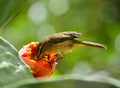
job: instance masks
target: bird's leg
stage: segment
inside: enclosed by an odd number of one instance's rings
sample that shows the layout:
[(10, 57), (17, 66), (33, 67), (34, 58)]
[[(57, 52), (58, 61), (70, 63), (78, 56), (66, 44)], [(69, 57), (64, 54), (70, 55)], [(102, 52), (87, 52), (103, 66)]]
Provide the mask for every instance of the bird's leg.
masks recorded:
[(64, 55), (58, 54), (56, 54), (55, 57), (55, 62), (57, 62), (64, 57), (62, 56)]

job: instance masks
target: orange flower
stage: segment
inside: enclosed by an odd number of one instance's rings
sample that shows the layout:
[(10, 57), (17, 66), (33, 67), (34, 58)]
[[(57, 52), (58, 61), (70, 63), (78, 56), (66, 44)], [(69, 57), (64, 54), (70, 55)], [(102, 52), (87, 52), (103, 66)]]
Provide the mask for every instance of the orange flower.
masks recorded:
[(57, 63), (55, 61), (55, 56), (51, 54), (45, 54), (40, 60), (36, 60), (36, 56), (35, 55), (37, 54), (34, 53), (38, 44), (38, 42), (33, 42), (23, 47), (19, 52), (20, 57), (21, 57), (26, 64), (31, 68), (31, 71), (30, 71), (34, 76), (35, 77), (41, 77), (50, 76), (53, 72), (55, 68)]

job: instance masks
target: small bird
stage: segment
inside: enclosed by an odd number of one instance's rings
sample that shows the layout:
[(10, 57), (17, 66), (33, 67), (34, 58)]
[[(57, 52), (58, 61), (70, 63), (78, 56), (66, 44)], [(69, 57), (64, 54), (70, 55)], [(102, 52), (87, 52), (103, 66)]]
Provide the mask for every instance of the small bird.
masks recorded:
[(81, 33), (73, 32), (61, 32), (59, 33), (53, 34), (48, 36), (44, 38), (39, 42), (33, 42), (29, 44), (24, 46), (19, 52), (19, 54), (23, 61), (31, 68), (31, 69), (30, 73), (31, 72), (35, 78), (42, 77), (47, 77), (51, 76), (54, 71), (58, 61), (63, 58), (66, 53), (71, 52), (72, 49), (77, 46), (85, 46), (83, 45), (89, 46), (101, 48), (106, 49), (106, 46), (102, 44), (92, 42), (76, 40), (76, 38), (77, 38), (81, 37)]

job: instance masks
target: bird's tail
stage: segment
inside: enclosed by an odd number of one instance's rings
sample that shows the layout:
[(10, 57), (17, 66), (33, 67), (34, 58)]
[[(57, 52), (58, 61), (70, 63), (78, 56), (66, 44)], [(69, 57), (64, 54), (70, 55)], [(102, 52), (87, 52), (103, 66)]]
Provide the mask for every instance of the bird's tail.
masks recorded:
[(106, 49), (108, 48), (104, 45), (99, 43), (97, 43), (86, 41), (76, 41), (81, 45), (83, 45), (95, 47)]

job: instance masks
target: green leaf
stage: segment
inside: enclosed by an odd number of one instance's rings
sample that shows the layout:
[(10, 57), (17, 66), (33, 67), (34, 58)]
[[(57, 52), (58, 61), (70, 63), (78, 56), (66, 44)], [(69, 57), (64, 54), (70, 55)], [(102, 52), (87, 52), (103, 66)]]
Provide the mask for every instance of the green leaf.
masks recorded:
[(24, 6), (25, 8), (25, 4), (26, 5), (28, 0), (0, 0), (0, 27), (4, 25), (2, 24), (4, 24), (8, 21), (10, 20), (15, 16), (21, 11), (21, 8), (22, 10)]
[(117, 80), (113, 78), (107, 77), (90, 77), (93, 75), (89, 76), (91, 75), (85, 75), (87, 76), (83, 78), (82, 76), (77, 76), (79, 77), (70, 75), (69, 76), (67, 75), (63, 76), (61, 76), (52, 78), (48, 79), (50, 78), (32, 79), (28, 79), (21, 81), (18, 82), (12, 85), (5, 87), (8, 88), (119, 88), (120, 86), (120, 81)]
[(16, 49), (8, 42), (2, 38), (0, 36), (0, 87), (3, 86), (9, 85), (21, 80), (23, 80), (27, 78), (30, 78), (31, 76), (29, 72), (29, 69), (28, 68), (21, 60)]

